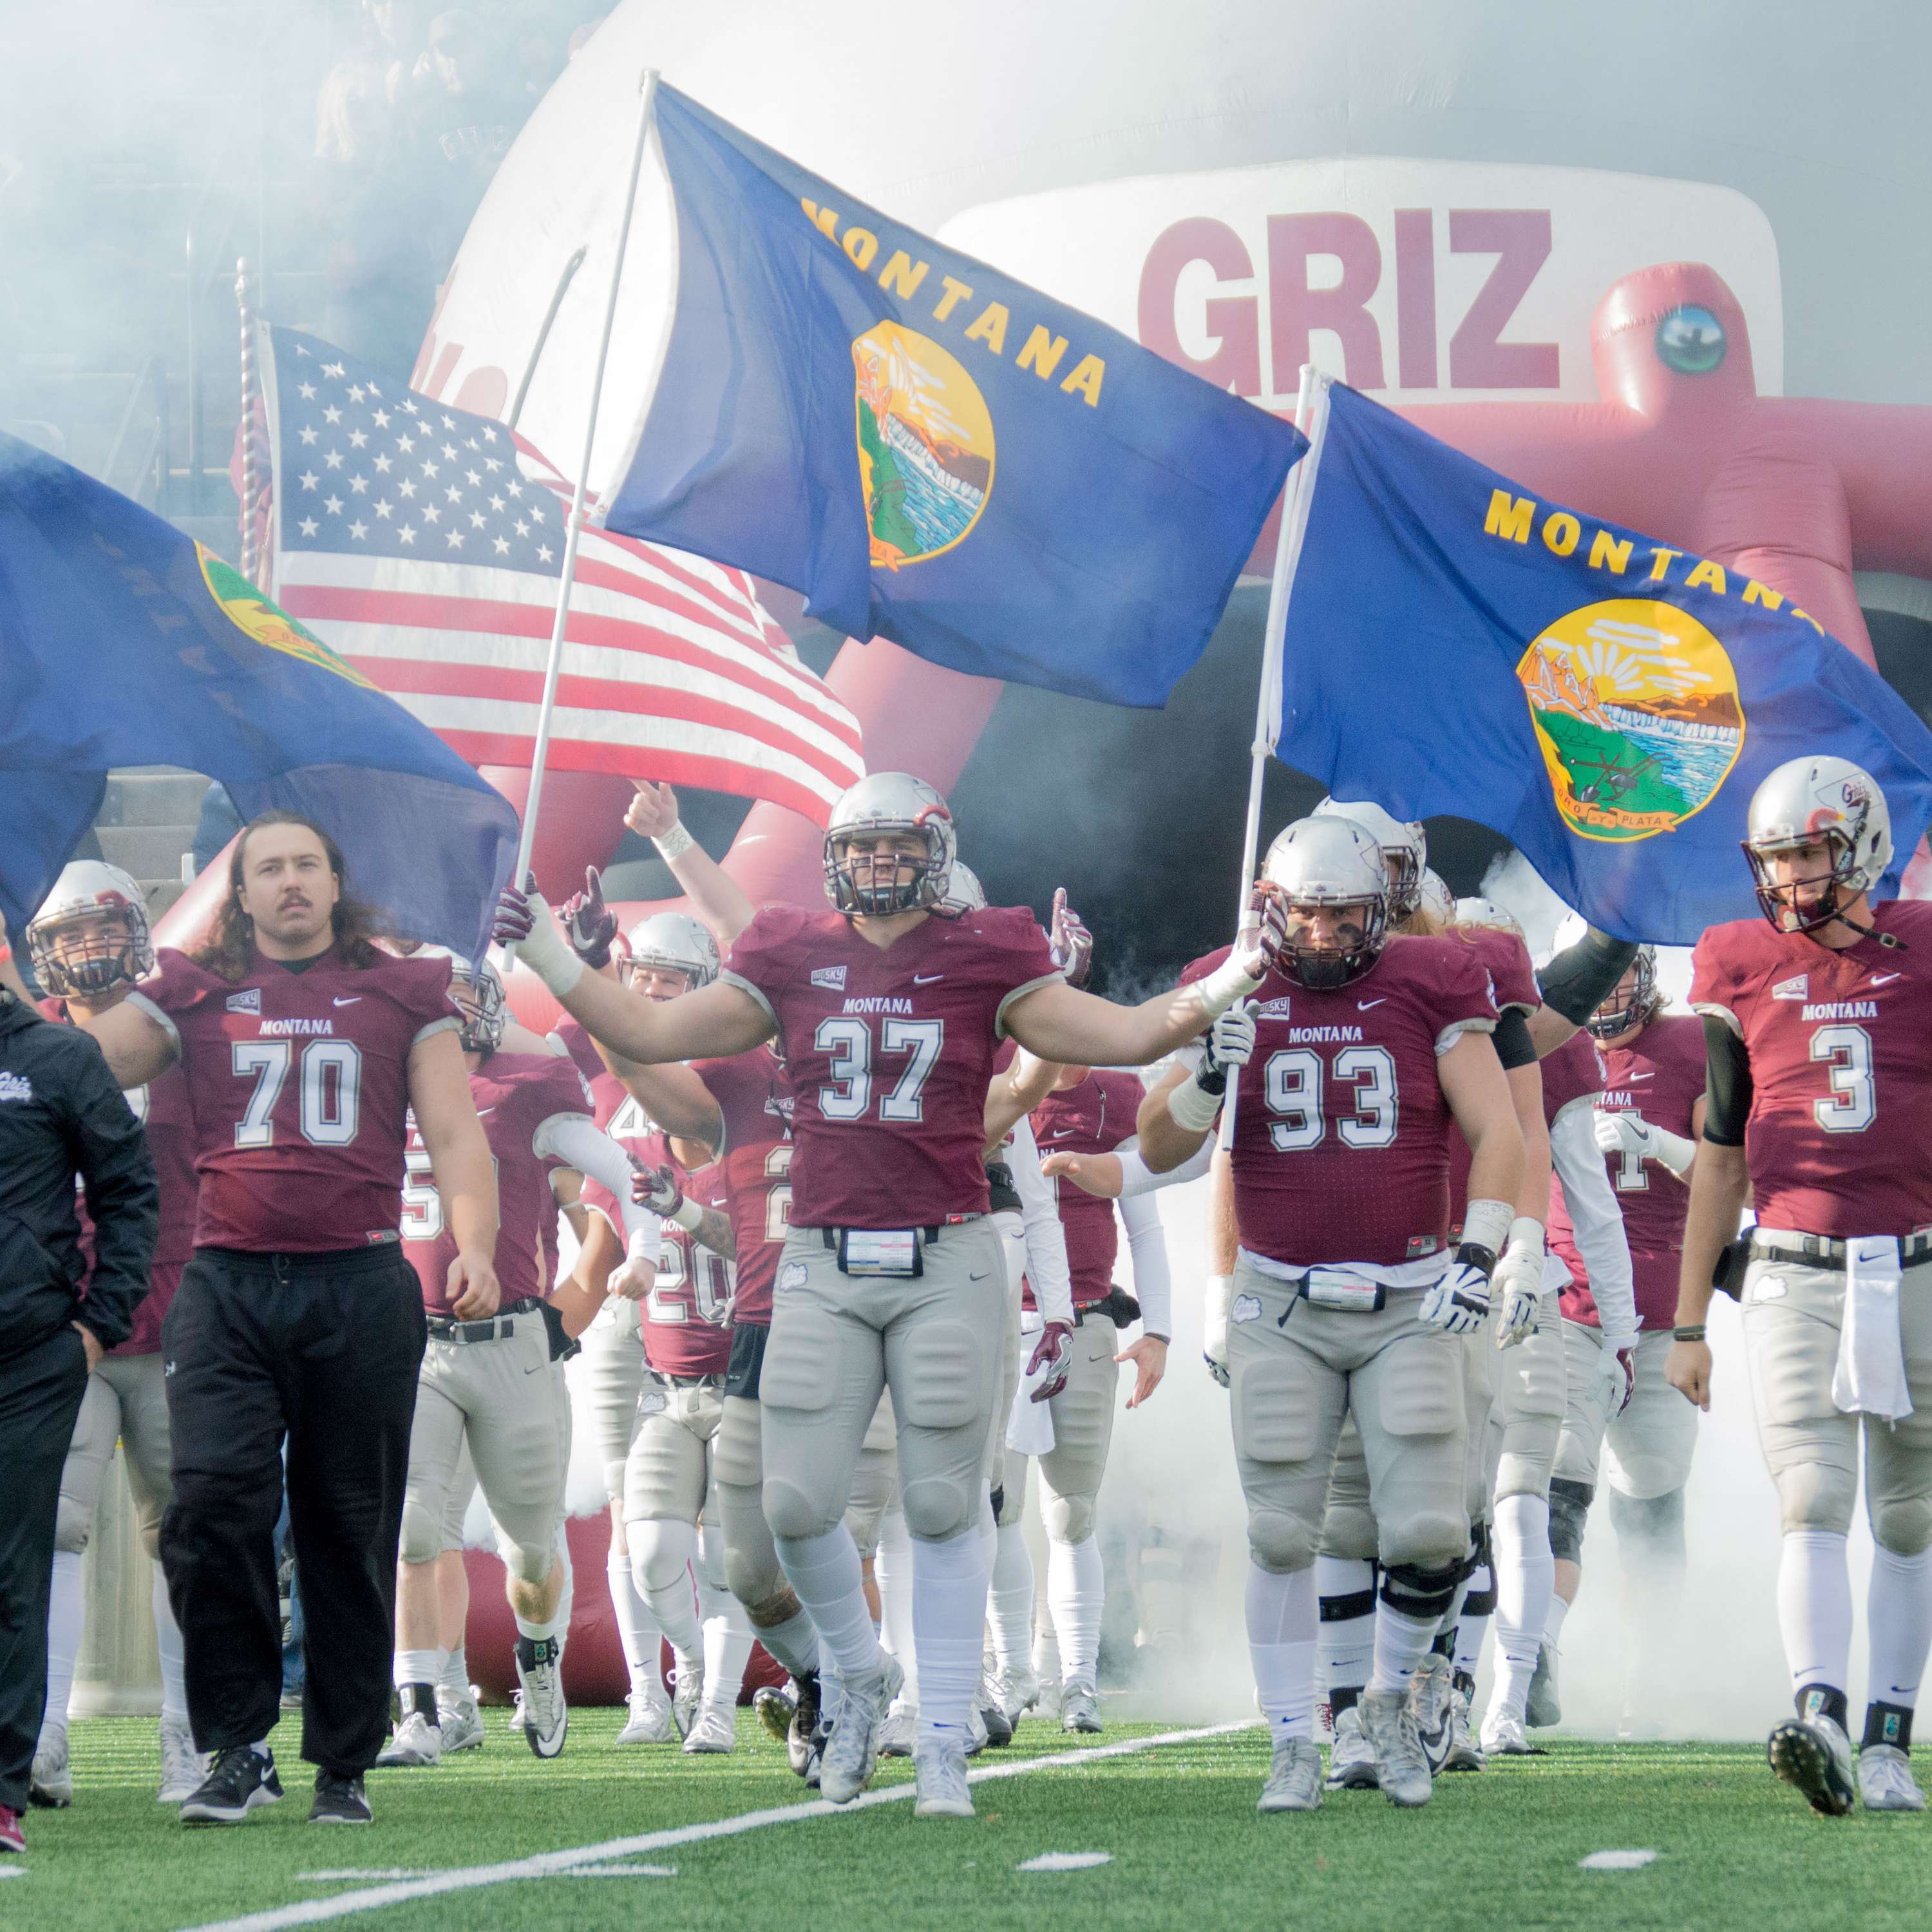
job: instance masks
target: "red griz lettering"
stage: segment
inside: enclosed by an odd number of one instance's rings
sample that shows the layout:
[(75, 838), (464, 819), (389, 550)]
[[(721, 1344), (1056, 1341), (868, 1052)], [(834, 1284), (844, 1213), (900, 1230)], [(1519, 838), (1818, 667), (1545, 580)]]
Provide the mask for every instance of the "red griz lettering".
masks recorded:
[[(1338, 211), (1273, 214), (1266, 218), (1266, 284), (1273, 392), (1286, 394), (1320, 332), (1341, 344), (1343, 380), (1363, 391), (1386, 387), (1383, 335), (1369, 304), (1382, 284), (1382, 248), (1375, 229), (1359, 215)], [(1256, 272), (1250, 249), (1234, 228), (1210, 218), (1189, 218), (1170, 225), (1150, 244), (1140, 277), (1137, 308), (1138, 337), (1146, 347), (1251, 399), (1265, 394), (1260, 356), (1260, 296), (1223, 292), (1232, 284), (1252, 284)], [(1555, 389), (1561, 385), (1558, 345), (1501, 340), (1552, 248), (1550, 210), (1486, 208), (1448, 210), (1446, 238), (1450, 254), (1494, 254), (1497, 261), (1450, 338), (1448, 374), (1452, 389)], [(1394, 211), (1397, 382), (1404, 389), (1432, 389), (1439, 386), (1434, 210), (1410, 208)], [(1180, 302), (1183, 275), (1198, 263), (1213, 275), (1185, 333), (1211, 346), (1204, 357), (1184, 349)]]
[[(1633, 1043), (1602, 1048), (1604, 1086), (1595, 1103), (1606, 1111), (1634, 1112), (1653, 1125), (1691, 1138), (1694, 1109), (1706, 1089), (1706, 1058), (1702, 1023), (1695, 1016), (1675, 1013), (1652, 1019)], [(1605, 1156), (1622, 1216), (1631, 1259), (1637, 1310), (1646, 1330), (1669, 1328), (1674, 1322), (1683, 1234), (1690, 1188), (1658, 1163), (1621, 1150)], [(1552, 1189), (1548, 1244), (1568, 1268), (1573, 1280), (1562, 1295), (1563, 1312), (1570, 1319), (1599, 1326), (1599, 1317), (1561, 1190)]]
[[(500, 1229), (495, 1259), (503, 1306), (523, 1298), (548, 1298), (556, 1279), (558, 1207), (550, 1178), (564, 1163), (535, 1150), (539, 1129), (558, 1114), (588, 1115), (592, 1102), (580, 1073), (570, 1060), (547, 1054), (521, 1055), (494, 1053), (470, 1076), (472, 1094), (494, 1157), (498, 1185)], [(406, 1255), (418, 1275), (426, 1308), (433, 1314), (451, 1313), (446, 1281), (457, 1249), (422, 1138), (411, 1118), (400, 1228)]]
[(746, 1054), (692, 1063), (719, 1107), (724, 1123), (723, 1154), (720, 1162), (735, 1240), (736, 1325), (769, 1326), (779, 1258), (790, 1220), (793, 1102), (781, 1063), (767, 1046)]
[[(1093, 1071), (1076, 1086), (1052, 1093), (1030, 1116), (1041, 1155), (1058, 1152), (1094, 1154), (1112, 1152), (1136, 1133), (1137, 1113), (1144, 1090), (1138, 1076), (1127, 1072)], [(1054, 1183), (1076, 1306), (1085, 1306), (1104, 1298), (1112, 1289), (1118, 1246), (1118, 1222), (1113, 1202), (1087, 1194), (1072, 1184)], [(1026, 1306), (1035, 1306), (1030, 1283), (1024, 1292)]]
[[(1240, 1078), (1232, 1169), (1240, 1241), (1246, 1249), (1292, 1266), (1344, 1260), (1393, 1266), (1442, 1251), (1449, 1241), (1450, 1144), (1460, 1142), (1436, 1071), (1437, 1048), (1463, 1030), (1492, 1028), (1497, 1018), (1487, 971), (1474, 950), (1450, 935), (1442, 938), (1392, 938), (1370, 968), (1339, 988), (1312, 990), (1273, 970), (1256, 994), (1256, 1048)], [(1190, 964), (1183, 982), (1204, 977), (1227, 956), (1225, 949)]]
[(1892, 947), (1868, 938), (1840, 952), (1754, 919), (1708, 928), (1694, 953), (1692, 1005), (1737, 1030), (1748, 1052), (1753, 1094), (1745, 1145), (1759, 1225), (1834, 1237), (1906, 1235), (1932, 1225), (1932, 1163), (1925, 1160), (1919, 1128), (1932, 1108), (1932, 1067), (1924, 1049), (1932, 1032), (1932, 976), (1922, 962), (1932, 957), (1932, 903), (1892, 900), (1872, 908), (1873, 931), (1902, 943)]
[(417, 1042), (460, 1023), (449, 992), (447, 958), (389, 958), (353, 969), (328, 953), (298, 974), (262, 958), (240, 986), (172, 950), (161, 950), (156, 971), (130, 998), (178, 1037), (194, 1125), (200, 1191), (195, 1244), (288, 1252), (323, 1252), (397, 1238), (405, 1168), (408, 1058)]
[(982, 1155), (984, 1105), (1003, 1014), (1012, 1000), (1058, 977), (1042, 930), (1026, 910), (992, 908), (926, 920), (882, 950), (835, 912), (766, 908), (735, 941), (726, 976), (767, 1006), (778, 1024), (794, 1106), (790, 1221), (794, 1226), (890, 1228), (939, 1223), (951, 1214), (986, 1211), (989, 1203)]

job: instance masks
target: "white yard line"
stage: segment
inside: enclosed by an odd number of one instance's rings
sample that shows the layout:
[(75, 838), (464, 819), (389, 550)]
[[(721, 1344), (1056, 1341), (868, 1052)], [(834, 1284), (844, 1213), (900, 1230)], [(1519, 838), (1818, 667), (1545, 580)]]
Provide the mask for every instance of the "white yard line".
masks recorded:
[[(915, 1788), (910, 1782), (888, 1789), (869, 1790), (843, 1807), (821, 1800), (758, 1810), (728, 1818), (548, 1852), (501, 1863), (459, 1868), (255, 1912), (194, 1928), (193, 1932), (281, 1932), (281, 1928), (310, 1924), (453, 1892), (513, 1882), (572, 1874), (574, 1868), (688, 1844), (733, 1837), (772, 1826), (840, 1814), (911, 1798)], [(1166, 1745), (1192, 1742), (1255, 1728), (1255, 1720), (1176, 1731), (975, 1769), (970, 1778), (974, 1785), (1040, 1771), (1079, 1766)]]

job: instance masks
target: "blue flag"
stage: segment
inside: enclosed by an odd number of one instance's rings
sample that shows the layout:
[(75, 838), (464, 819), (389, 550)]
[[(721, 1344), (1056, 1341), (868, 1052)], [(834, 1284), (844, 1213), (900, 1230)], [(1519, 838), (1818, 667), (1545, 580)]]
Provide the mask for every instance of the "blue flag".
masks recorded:
[(1340, 384), (1335, 385), (1286, 622), (1278, 754), (1344, 796), (1371, 799), (1402, 819), (1450, 813), (1479, 821), (1512, 840), (1560, 898), (1598, 927), (1624, 938), (1688, 945), (1710, 923), (1756, 914), (1750, 876), (1739, 849), (1754, 790), (1778, 764), (1804, 754), (1839, 754), (1869, 770), (1887, 795), (1897, 853), (1886, 897), (1932, 817), (1932, 734), (1886, 682), (1776, 591), (1740, 572), (1538, 497)]
[(17, 935), (98, 814), (111, 767), (167, 763), (209, 775), (224, 784), (244, 819), (271, 807), (298, 810), (326, 826), (344, 849), (352, 893), (386, 911), (398, 932), (478, 957), (487, 944), (490, 910), (513, 865), (518, 829), (512, 807), (436, 737), (219, 558), (132, 501), (32, 446), (0, 435), (0, 910)]
[(1171, 364), (1095, 320), (876, 212), (662, 85), (656, 121), (677, 208), (676, 308), (661, 375), (604, 516), (607, 526), (737, 566), (804, 592), (812, 614), (857, 639), (883, 634), (922, 657), (958, 670), (1126, 704), (1158, 706), (1202, 652), (1304, 440), (1291, 425)]

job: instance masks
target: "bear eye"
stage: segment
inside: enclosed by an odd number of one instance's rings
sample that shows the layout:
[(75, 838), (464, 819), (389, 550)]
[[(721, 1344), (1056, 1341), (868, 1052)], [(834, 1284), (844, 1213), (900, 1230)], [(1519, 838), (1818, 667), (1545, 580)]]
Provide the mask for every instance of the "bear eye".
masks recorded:
[(1659, 322), (1655, 338), (1658, 353), (1666, 367), (1678, 373), (1694, 375), (1712, 372), (1720, 364), (1726, 352), (1727, 342), (1724, 325), (1708, 308), (1696, 304), (1685, 304), (1671, 310)]

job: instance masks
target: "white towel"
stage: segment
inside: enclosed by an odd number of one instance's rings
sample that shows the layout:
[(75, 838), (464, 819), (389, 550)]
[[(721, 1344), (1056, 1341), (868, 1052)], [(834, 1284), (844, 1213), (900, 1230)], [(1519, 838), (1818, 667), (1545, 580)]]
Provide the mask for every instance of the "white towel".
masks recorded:
[[(1028, 1375), (1023, 1369), (1006, 1424), (1006, 1442), (1014, 1454), (1037, 1456), (1052, 1451), (1057, 1442), (1049, 1402), (1032, 1401), (1032, 1392), (1048, 1372), (1045, 1367), (1036, 1374)], [(1043, 1318), (1037, 1311), (1027, 1311), (1022, 1315), (1020, 1326), (1022, 1361), (1030, 1358), (1038, 1336), (1044, 1325)]]
[(1892, 1422), (1912, 1414), (1913, 1407), (1907, 1384), (1900, 1329), (1901, 1267), (1898, 1240), (1892, 1238), (1853, 1238), (1846, 1242), (1845, 1301), (1832, 1393), (1834, 1403), (1844, 1413), (1864, 1412)]

